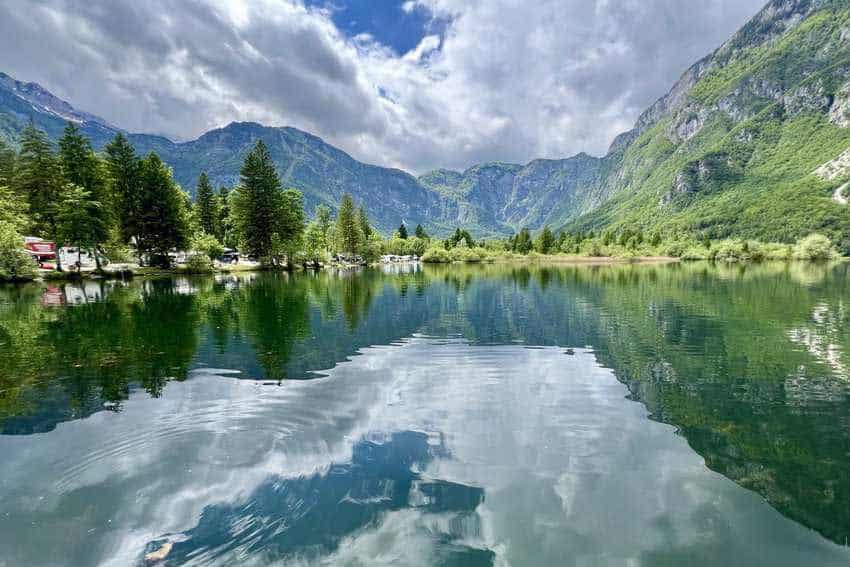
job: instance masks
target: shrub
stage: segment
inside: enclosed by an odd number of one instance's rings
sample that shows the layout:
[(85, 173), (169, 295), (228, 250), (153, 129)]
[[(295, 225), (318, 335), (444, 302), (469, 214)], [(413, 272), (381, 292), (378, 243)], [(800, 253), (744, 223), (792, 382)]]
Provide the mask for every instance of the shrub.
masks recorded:
[(23, 247), (23, 238), (15, 229), (13, 225), (7, 222), (0, 222), (0, 280), (20, 281), (33, 279), (36, 274), (36, 264)]
[(445, 248), (437, 246), (432, 246), (426, 250), (421, 259), (423, 262), (430, 263), (448, 263), (452, 261), (452, 259), (449, 253)]
[(193, 251), (207, 256), (211, 260), (220, 257), (224, 252), (224, 246), (217, 240), (215, 236), (202, 232), (201, 232), (192, 240), (191, 247)]
[(195, 274), (204, 274), (211, 273), (213, 270), (210, 258), (205, 254), (197, 253), (190, 256), (187, 261), (182, 270), (186, 273)]
[(708, 259), (708, 254), (706, 249), (697, 247), (691, 247), (684, 251), (680, 256), (681, 260), (686, 261), (699, 261)]
[(838, 254), (827, 237), (823, 235), (815, 233), (805, 237), (797, 242), (794, 248), (793, 256), (798, 259), (809, 260), (823, 260), (832, 258), (837, 256)]

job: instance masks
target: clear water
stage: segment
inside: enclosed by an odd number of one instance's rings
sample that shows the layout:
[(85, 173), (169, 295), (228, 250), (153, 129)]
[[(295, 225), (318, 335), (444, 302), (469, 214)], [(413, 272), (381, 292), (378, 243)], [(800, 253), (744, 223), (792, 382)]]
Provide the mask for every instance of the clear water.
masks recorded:
[[(508, 266), (422, 268), (336, 274), (256, 275), (0, 288), (0, 565), (648, 565), (848, 565), (850, 558), (850, 265), (715, 267), (704, 265), (529, 268)], [(164, 560), (144, 559), (159, 551)]]

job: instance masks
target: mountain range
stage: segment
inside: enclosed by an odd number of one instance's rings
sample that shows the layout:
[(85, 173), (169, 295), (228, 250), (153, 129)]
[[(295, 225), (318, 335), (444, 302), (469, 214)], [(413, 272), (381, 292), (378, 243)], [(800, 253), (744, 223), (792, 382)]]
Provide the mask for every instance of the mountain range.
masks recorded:
[[(423, 225), (435, 234), (444, 234), (460, 225), (483, 237), (511, 234), (522, 227), (595, 231), (630, 227), (719, 238), (733, 236), (789, 241), (813, 231), (826, 232), (850, 253), (850, 22), (850, 0), (771, 0), (757, 15), (715, 51), (690, 67), (667, 93), (642, 114), (632, 130), (617, 137), (603, 158), (581, 154), (558, 160), (534, 160), (524, 165), (498, 162), (476, 165), (463, 172), (441, 169), (416, 177), (400, 170), (364, 164), (313, 135), (294, 128), (235, 122), (183, 143), (152, 134), (128, 134), (139, 153), (155, 151), (173, 168), (175, 179), (191, 193), (199, 174), (205, 170), (215, 184), (236, 185), (243, 155), (260, 138), (268, 144), (284, 184), (302, 190), (309, 212), (320, 202), (335, 208), (345, 191), (365, 206), (377, 227), (387, 233), (402, 223)], [(13, 140), (30, 119), (56, 139), (68, 120), (76, 122), (98, 150), (121, 129), (98, 117), (78, 110), (36, 84), (20, 82), (0, 72), (0, 136)]]

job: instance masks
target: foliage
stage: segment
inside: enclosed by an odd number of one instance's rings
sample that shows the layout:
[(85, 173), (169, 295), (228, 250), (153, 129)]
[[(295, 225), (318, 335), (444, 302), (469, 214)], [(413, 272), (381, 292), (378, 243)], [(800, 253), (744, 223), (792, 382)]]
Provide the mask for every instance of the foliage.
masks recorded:
[(249, 254), (259, 257), (264, 261), (269, 261), (273, 253), (273, 243), (277, 230), (277, 223), (283, 207), (281, 185), (266, 145), (260, 139), (246, 157), (240, 173), (240, 182), (231, 199), (232, 217), (242, 245)]
[(205, 274), (213, 272), (213, 267), (209, 255), (205, 253), (197, 253), (189, 256), (185, 264), (181, 268), (181, 272), (192, 274)]
[(202, 172), (198, 180), (195, 196), (195, 207), (197, 220), (200, 230), (208, 235), (217, 235), (221, 233), (219, 226), (220, 221), (219, 217), (217, 197), (213, 190), (212, 186), (206, 173)]
[(204, 232), (200, 232), (193, 237), (191, 244), (191, 249), (196, 252), (200, 253), (207, 257), (211, 261), (222, 256), (225, 248), (214, 235)]
[(817, 260), (826, 260), (838, 256), (837, 252), (830, 241), (826, 236), (819, 234), (811, 234), (798, 241), (794, 248), (793, 255), (796, 259)]
[(36, 267), (33, 260), (23, 247), (23, 237), (18, 233), (14, 224), (0, 220), (0, 281), (5, 280), (16, 281), (33, 279), (36, 273)]
[(417, 224), (416, 228), (414, 233), (416, 237), (423, 240), (427, 240), (429, 237), (425, 230), (422, 226), (421, 224)]
[(538, 236), (534, 243), (534, 249), (541, 254), (548, 254), (554, 250), (557, 243), (556, 239), (553, 233), (547, 224)]
[(337, 216), (335, 233), (336, 235), (336, 247), (339, 252), (350, 254), (357, 254), (360, 250), (364, 237), (363, 228), (357, 215), (352, 197), (346, 193), (342, 198)]
[(397, 235), (399, 239), (406, 240), (408, 237), (408, 233), (406, 225), (402, 222), (399, 227), (397, 231)]
[(130, 243), (133, 238), (139, 236), (140, 199), (141, 195), (140, 176), (140, 163), (132, 146), (123, 133), (118, 133), (112, 141), (105, 146), (105, 156), (108, 175), (112, 206), (120, 231), (121, 237), (124, 243)]
[(59, 239), (63, 242), (71, 243), (80, 249), (87, 249), (93, 251), (99, 269), (100, 267), (100, 256), (98, 250), (110, 237), (110, 226), (111, 216), (109, 210), (99, 201), (95, 199), (90, 191), (76, 185), (71, 185), (67, 188), (60, 205), (57, 219)]
[(139, 251), (147, 255), (152, 266), (169, 267), (171, 263), (169, 253), (173, 250), (183, 248), (188, 242), (188, 224), (186, 216), (186, 199), (172, 179), (171, 171), (156, 154), (151, 153), (140, 162), (140, 187), (139, 210), (136, 226)]

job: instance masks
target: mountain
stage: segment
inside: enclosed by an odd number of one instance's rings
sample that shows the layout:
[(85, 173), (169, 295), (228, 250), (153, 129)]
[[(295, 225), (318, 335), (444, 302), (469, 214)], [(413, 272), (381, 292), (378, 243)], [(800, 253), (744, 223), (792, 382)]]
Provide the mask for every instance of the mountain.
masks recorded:
[[(476, 165), (463, 172), (439, 169), (416, 178), (400, 170), (364, 164), (314, 136), (293, 128), (271, 128), (252, 123), (234, 123), (187, 142), (176, 143), (163, 137), (140, 134), (129, 135), (139, 152), (156, 151), (173, 168), (176, 180), (191, 192), (201, 171), (207, 171), (215, 184), (235, 185), (243, 155), (258, 138), (267, 142), (284, 183), (303, 191), (309, 212), (319, 202), (335, 207), (344, 191), (365, 205), (378, 228), (387, 233), (403, 222), (423, 225), (436, 235), (462, 225), (478, 236), (506, 235), (526, 226), (582, 231), (630, 228), (686, 233), (717, 238), (731, 236), (790, 241), (815, 230), (828, 233), (850, 254), (850, 46), (850, 0), (771, 0), (753, 19), (714, 52), (691, 66), (668, 92), (641, 115), (632, 130), (617, 137), (603, 158), (581, 154), (560, 160), (536, 160), (524, 165), (497, 162)], [(0, 134), (13, 139), (30, 118), (56, 138), (67, 120), (76, 121), (98, 149), (119, 130), (98, 117), (78, 111), (34, 83), (20, 83), (0, 73)]]
[(670, 91), (640, 116), (634, 129), (616, 139), (604, 161), (604, 174), (594, 187), (598, 206), (565, 224), (567, 229), (584, 231), (627, 227), (696, 233), (714, 238), (734, 236), (791, 241), (814, 230), (829, 233), (850, 253), (850, 213), (846, 199), (850, 170), (850, 1), (846, 0), (773, 0), (720, 48), (688, 69)]

